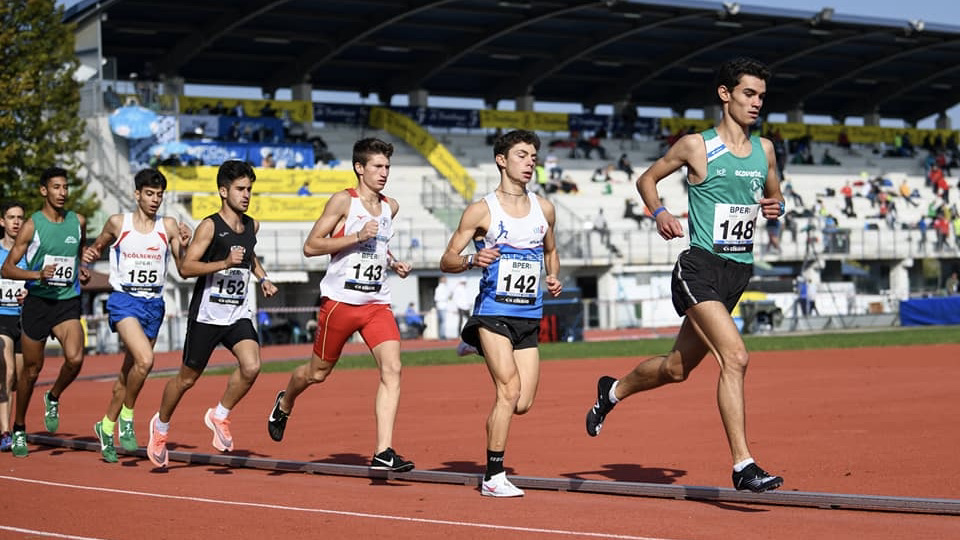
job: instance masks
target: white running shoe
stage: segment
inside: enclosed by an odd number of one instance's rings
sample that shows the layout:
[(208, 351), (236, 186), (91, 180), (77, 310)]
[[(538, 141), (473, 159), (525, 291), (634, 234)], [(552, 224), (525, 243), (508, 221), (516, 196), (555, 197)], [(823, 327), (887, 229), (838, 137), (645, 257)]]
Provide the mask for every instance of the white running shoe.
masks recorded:
[(489, 480), (484, 480), (481, 487), (481, 495), (495, 497), (520, 497), (524, 496), (524, 491), (513, 485), (507, 478), (504, 471), (495, 475)]

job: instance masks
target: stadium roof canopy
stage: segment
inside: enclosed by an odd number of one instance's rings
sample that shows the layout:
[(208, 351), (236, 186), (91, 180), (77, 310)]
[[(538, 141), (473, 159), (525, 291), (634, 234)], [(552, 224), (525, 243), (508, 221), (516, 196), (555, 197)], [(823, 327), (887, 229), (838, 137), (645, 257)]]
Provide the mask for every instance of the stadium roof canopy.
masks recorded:
[(732, 56), (749, 55), (769, 63), (774, 71), (765, 108), (766, 112), (802, 111), (841, 118), (879, 112), (882, 117), (915, 121), (947, 109), (960, 101), (960, 27), (917, 21), (841, 16), (829, 8), (809, 12), (714, 2), (674, 0), (529, 0), (84, 0), (67, 11), (66, 20), (84, 24), (101, 16), (103, 55), (115, 60), (120, 80), (135, 72), (144, 77), (181, 76), (187, 83), (255, 86), (268, 92), (309, 80), (314, 89), (378, 93), (381, 99), (423, 88), (431, 95), (482, 98), (488, 103), (532, 94), (536, 100), (580, 103), (588, 106), (626, 101), (682, 111), (713, 104), (712, 69)]

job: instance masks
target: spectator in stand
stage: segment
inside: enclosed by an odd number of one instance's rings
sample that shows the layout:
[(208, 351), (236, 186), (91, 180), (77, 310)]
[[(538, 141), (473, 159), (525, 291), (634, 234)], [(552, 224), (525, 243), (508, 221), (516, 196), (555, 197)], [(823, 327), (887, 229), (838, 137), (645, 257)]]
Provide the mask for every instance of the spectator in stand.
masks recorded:
[(422, 315), (416, 310), (413, 302), (410, 302), (404, 314), (404, 321), (408, 327), (415, 330), (418, 337), (422, 337), (426, 325)]
[(955, 211), (953, 213), (952, 226), (954, 237), (955, 244), (960, 251), (960, 214)]
[(785, 178), (784, 173), (784, 168), (788, 160), (787, 157), (787, 146), (778, 129), (772, 132), (768, 131), (767, 136), (773, 144), (774, 152), (777, 164), (779, 178), (782, 180)]
[(449, 305), (452, 301), (452, 292), (446, 282), (446, 276), (440, 276), (437, 286), (434, 292), (434, 301), (437, 323), (438, 339), (443, 340), (447, 339), (446, 332), (446, 315)]
[(768, 253), (779, 254), (781, 253), (780, 241), (781, 227), (780, 220), (776, 218), (766, 219), (765, 229), (766, 228), (768, 236)]
[(846, 131), (841, 131), (838, 137), (838, 141), (837, 143), (839, 147), (847, 150), (849, 154), (851, 150), (851, 143), (847, 134)]
[(310, 196), (311, 192), (309, 188), (309, 183), (308, 181), (304, 181), (303, 185), (298, 189), (297, 195), (302, 196)]
[(228, 111), (222, 100), (218, 100), (213, 108), (210, 109), (210, 114), (215, 115), (227, 115)]
[(960, 285), (960, 280), (958, 277), (957, 271), (953, 271), (950, 275), (946, 280), (945, 285), (945, 290), (944, 292), (948, 295), (954, 295), (958, 293), (958, 285)]
[(840, 161), (839, 161), (830, 154), (829, 149), (825, 149), (821, 161), (821, 165), (836, 166), (842, 165)]
[(792, 185), (792, 181), (788, 180), (781, 176), (782, 181), (782, 193), (785, 198), (790, 197), (793, 201), (795, 206), (800, 208), (804, 208), (803, 198), (794, 190)]
[(608, 223), (603, 213), (603, 209), (600, 208), (593, 221), (593, 230), (598, 233), (599, 233), (601, 242), (609, 251), (612, 254), (618, 257), (622, 257), (620, 250), (610, 241), (610, 232)]
[(266, 101), (264, 105), (261, 108), (259, 112), (261, 117), (276, 117), (277, 109), (273, 108), (270, 101)]
[(454, 287), (452, 293), (452, 304), (456, 307), (458, 318), (458, 333), (462, 330), (467, 321), (471, 316), (476, 293), (470, 291), (467, 287), (467, 280), (464, 278), (460, 278)]
[(844, 215), (851, 218), (855, 218), (856, 214), (853, 207), (853, 190), (850, 181), (846, 181), (844, 186), (840, 190), (844, 198), (844, 207), (843, 211)]
[(934, 250), (938, 252), (946, 250), (949, 246), (948, 241), (948, 236), (950, 233), (951, 225), (945, 217), (943, 212), (939, 212), (933, 222), (933, 228), (936, 232), (937, 236), (937, 240), (935, 245)]
[(263, 158), (261, 166), (263, 168), (270, 168), (268, 169), (276, 168), (276, 161), (272, 153), (269, 153)]
[(579, 193), (579, 189), (576, 183), (570, 175), (566, 175), (558, 181), (550, 181), (555, 186), (554, 191), (559, 190), (565, 193)]
[(631, 163), (626, 153), (623, 153), (618, 160), (617, 165), (617, 169), (626, 173), (627, 175), (627, 182), (632, 181), (632, 177), (634, 173)]
[(559, 165), (558, 159), (556, 155), (551, 153), (546, 156), (544, 166), (551, 180), (557, 180), (562, 178), (563, 170)]
[(915, 228), (919, 231), (918, 248), (919, 251), (924, 252), (926, 251), (927, 235), (928, 226), (926, 221), (926, 217), (922, 216), (918, 221)]
[[(642, 229), (645, 221), (649, 220), (651, 224), (655, 223), (653, 216), (645, 206), (643, 206), (643, 210), (638, 212), (638, 207), (642, 206), (635, 199), (629, 197), (625, 199), (625, 207), (623, 217), (629, 219), (636, 221), (638, 229)], [(662, 198), (661, 200), (661, 206), (664, 206)]]
[(908, 203), (915, 207), (919, 206), (918, 203), (913, 200), (913, 196), (919, 196), (920, 195), (910, 188), (908, 182), (906, 178), (904, 178), (901, 183), (899, 187), (899, 192), (902, 198)]
[(244, 107), (241, 101), (237, 101), (236, 103), (230, 111), (232, 116), (241, 117), (245, 117), (246, 115)]

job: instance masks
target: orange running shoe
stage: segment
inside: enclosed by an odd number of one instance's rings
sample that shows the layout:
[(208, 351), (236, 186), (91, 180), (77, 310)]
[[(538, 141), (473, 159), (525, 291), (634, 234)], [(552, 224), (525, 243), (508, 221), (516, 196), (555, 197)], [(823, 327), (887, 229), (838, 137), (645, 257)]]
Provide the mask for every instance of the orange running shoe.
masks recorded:
[(168, 464), (168, 454), (166, 444), (167, 438), (167, 434), (161, 434), (156, 428), (156, 424), (159, 420), (159, 411), (151, 419), (149, 423), (149, 440), (146, 452), (149, 459), (154, 466), (161, 468), (166, 468)]
[(207, 409), (204, 419), (205, 424), (213, 433), (212, 445), (218, 450), (222, 452), (228, 452), (233, 450), (233, 441), (231, 433), (229, 429), (230, 419), (217, 420), (214, 416), (214, 409)]

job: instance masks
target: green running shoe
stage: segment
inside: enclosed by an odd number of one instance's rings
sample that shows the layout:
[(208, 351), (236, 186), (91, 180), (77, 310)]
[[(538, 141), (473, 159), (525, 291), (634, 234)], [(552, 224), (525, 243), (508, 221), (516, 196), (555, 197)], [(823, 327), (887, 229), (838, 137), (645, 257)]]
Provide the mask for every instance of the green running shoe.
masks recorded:
[(128, 451), (134, 451), (138, 449), (138, 446), (134, 429), (134, 421), (120, 418), (117, 423), (118, 429), (118, 436), (121, 446)]
[(43, 400), (45, 408), (44, 419), (45, 426), (48, 432), (55, 433), (59, 426), (59, 401), (52, 401), (49, 399), (50, 391), (46, 391), (43, 396)]
[(106, 462), (113, 463), (118, 461), (116, 450), (114, 444), (114, 438), (112, 434), (105, 434), (102, 429), (102, 422), (97, 422), (94, 426), (94, 431), (99, 441), (101, 448), (101, 455)]
[(28, 453), (27, 441), (25, 431), (14, 431), (12, 437), (13, 437), (12, 452), (13, 456), (18, 457), (27, 457)]

